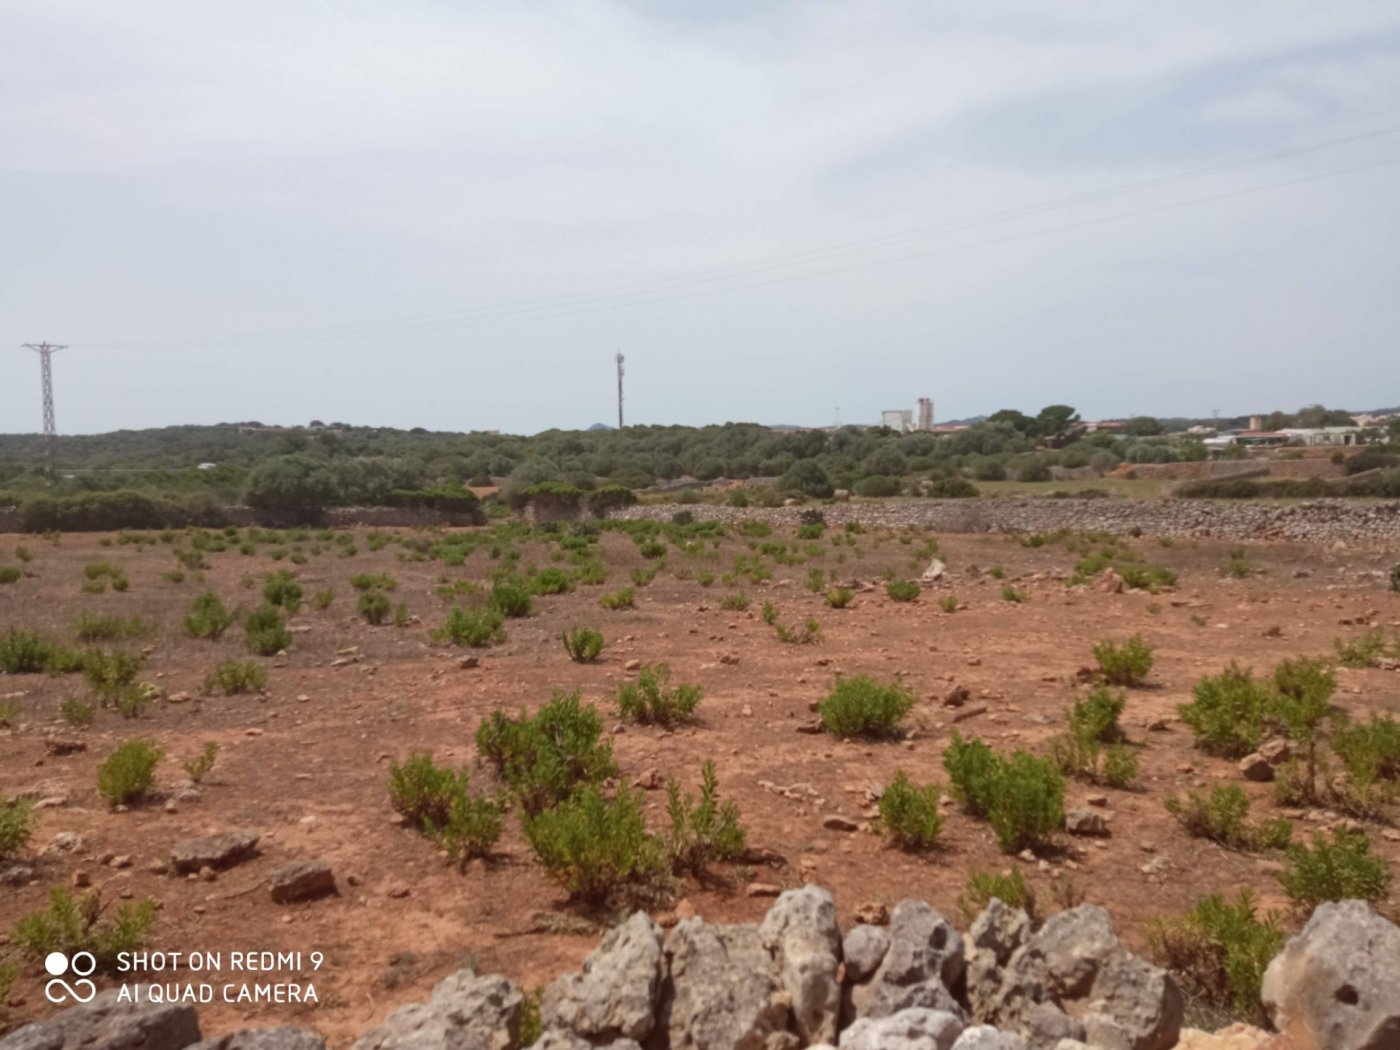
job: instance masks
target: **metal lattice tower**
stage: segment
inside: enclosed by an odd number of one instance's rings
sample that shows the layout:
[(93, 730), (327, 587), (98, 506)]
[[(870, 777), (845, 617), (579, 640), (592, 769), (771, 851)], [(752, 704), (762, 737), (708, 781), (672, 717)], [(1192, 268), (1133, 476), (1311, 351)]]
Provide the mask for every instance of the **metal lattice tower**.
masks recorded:
[(623, 429), (623, 387), (624, 365), (624, 355), (618, 352), (615, 356), (617, 371), (618, 401), (618, 430)]
[(44, 342), (39, 344), (23, 344), (24, 348), (30, 349), (40, 354), (41, 363), (43, 411), (43, 431), (45, 442), (45, 456), (51, 468), (56, 442), (56, 430), (52, 381), (52, 370), (51, 359), (53, 353), (67, 346), (50, 344)]

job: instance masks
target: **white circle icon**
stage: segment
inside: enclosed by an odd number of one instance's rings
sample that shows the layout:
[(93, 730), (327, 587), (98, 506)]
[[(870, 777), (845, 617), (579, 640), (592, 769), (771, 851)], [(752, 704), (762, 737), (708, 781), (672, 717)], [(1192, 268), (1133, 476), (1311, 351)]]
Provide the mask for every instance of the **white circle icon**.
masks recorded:
[(72, 972), (79, 977), (88, 977), (96, 970), (96, 959), (91, 952), (81, 951), (74, 954), (71, 960)]
[(44, 966), (48, 974), (54, 977), (61, 977), (67, 972), (70, 962), (64, 953), (56, 951), (48, 954), (45, 960)]

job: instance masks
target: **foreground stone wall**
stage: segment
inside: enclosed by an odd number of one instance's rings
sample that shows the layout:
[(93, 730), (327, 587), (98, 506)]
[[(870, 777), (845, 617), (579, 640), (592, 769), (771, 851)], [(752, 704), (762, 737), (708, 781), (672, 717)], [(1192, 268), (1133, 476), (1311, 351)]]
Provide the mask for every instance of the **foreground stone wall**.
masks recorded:
[[(784, 891), (761, 923), (725, 926), (692, 916), (666, 933), (643, 911), (606, 933), (579, 971), (561, 977), (546, 988), (539, 1005), (540, 1034), (530, 1050), (993, 1050), (1265, 1050), (1380, 1050), (1400, 1044), (1400, 930), (1359, 900), (1322, 905), (1266, 971), (1263, 1000), (1284, 1039), (1235, 1025), (1227, 1041), (1182, 1028), (1183, 996), (1170, 974), (1125, 950), (1105, 910), (1089, 903), (1054, 915), (1036, 930), (1026, 914), (994, 900), (963, 935), (927, 903), (910, 898), (873, 922), (839, 930), (832, 896), (819, 886)], [(0, 1038), (0, 1050), (322, 1050), (325, 1043), (314, 1032), (292, 1028), (251, 1029), (203, 1041), (194, 1006), (119, 1006), (111, 989), (94, 1000)], [(439, 982), (428, 1002), (403, 1005), (353, 1043), (352, 1050), (521, 1050), (526, 999), (520, 987), (504, 977), (478, 975), (468, 967)]]
[[(989, 498), (957, 500), (910, 500), (812, 505), (833, 526), (856, 520), (865, 526), (925, 529), (949, 533), (1052, 532), (1061, 528), (1124, 534), (1135, 528), (1150, 535), (1219, 537), (1229, 539), (1277, 539), (1388, 544), (1400, 541), (1400, 502), (1364, 503), (1353, 500), (1323, 500), (1286, 504), (1206, 500), (1057, 499), (1045, 498)], [(738, 508), (703, 505), (651, 505), (622, 509), (609, 517), (668, 521), (679, 511), (690, 511), (697, 520), (716, 520), (733, 523), (749, 518), (785, 525), (798, 525), (804, 507)]]

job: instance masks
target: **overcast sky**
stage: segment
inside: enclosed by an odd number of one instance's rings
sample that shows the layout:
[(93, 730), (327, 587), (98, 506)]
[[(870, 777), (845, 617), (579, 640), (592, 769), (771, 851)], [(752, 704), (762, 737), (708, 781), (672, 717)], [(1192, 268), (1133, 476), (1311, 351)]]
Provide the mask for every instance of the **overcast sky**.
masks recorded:
[(1240, 413), (1312, 402), (1366, 409), (1400, 399), (1400, 5), (1393, 0), (1128, 0), (1077, 4), (1044, 0), (502, 3), (341, 0), (0, 0), (0, 344), (0, 433), (40, 429), (39, 362), (21, 342), (71, 343), (54, 358), (58, 429), (68, 434), (179, 423), (323, 421), (522, 432), (616, 421), (613, 353), (625, 352), (628, 423), (878, 422), (879, 412), (931, 395), (939, 419), (1067, 401), (1087, 415)]

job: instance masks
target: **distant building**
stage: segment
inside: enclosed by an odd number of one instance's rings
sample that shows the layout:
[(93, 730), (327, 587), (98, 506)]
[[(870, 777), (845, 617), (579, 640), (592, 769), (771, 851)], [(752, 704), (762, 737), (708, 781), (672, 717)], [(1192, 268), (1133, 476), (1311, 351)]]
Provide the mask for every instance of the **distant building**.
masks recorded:
[(1353, 427), (1284, 428), (1278, 432), (1285, 436), (1290, 444), (1312, 447), (1319, 446), (1348, 446), (1364, 444), (1371, 435), (1379, 435), (1379, 428)]
[(886, 410), (882, 412), (881, 425), (901, 433), (908, 433), (914, 429), (913, 420), (914, 419), (912, 410)]

